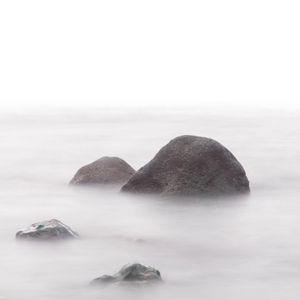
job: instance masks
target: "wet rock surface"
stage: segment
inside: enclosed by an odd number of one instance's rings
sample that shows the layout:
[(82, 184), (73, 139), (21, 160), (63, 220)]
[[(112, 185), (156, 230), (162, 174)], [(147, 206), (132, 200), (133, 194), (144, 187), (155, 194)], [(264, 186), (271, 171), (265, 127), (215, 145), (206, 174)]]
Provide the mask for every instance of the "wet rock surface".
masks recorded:
[(92, 185), (115, 184), (123, 184), (128, 181), (131, 176), (136, 172), (128, 163), (121, 159), (117, 157), (103, 157), (79, 169), (70, 182), (71, 185)]
[(75, 238), (79, 237), (77, 233), (73, 231), (70, 227), (55, 219), (51, 219), (53, 220), (49, 220), (35, 223), (26, 228), (19, 230), (16, 234), (16, 238), (25, 240), (26, 239), (31, 240), (29, 239), (36, 240), (59, 240), (64, 239)]
[(115, 283), (144, 283), (157, 282), (162, 280), (161, 276), (159, 271), (151, 267), (147, 267), (143, 265), (138, 263), (128, 264), (122, 267), (122, 269), (117, 273), (113, 275), (104, 275), (95, 279), (91, 283), (91, 285), (97, 285)]
[(162, 148), (150, 162), (136, 172), (122, 188), (122, 191), (136, 193), (142, 193), (185, 196), (192, 195), (217, 195), (243, 193), (249, 192), (249, 182), (243, 167), (229, 150), (213, 139), (203, 137), (184, 135), (175, 138)]

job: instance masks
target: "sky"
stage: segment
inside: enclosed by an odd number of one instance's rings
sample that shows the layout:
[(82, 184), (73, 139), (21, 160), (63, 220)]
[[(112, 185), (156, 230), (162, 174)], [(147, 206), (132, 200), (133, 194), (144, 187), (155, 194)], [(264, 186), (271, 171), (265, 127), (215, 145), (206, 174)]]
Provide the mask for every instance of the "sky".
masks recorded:
[(97, 106), (199, 106), (206, 104), (223, 105), (286, 107), (300, 107), (300, 1), (253, 0), (249, 1), (187, 0), (153, 0), (149, 1), (117, 0), (70, 0), (0, 0), (0, 108), (9, 106), (18, 107), (52, 105), (76, 107)]

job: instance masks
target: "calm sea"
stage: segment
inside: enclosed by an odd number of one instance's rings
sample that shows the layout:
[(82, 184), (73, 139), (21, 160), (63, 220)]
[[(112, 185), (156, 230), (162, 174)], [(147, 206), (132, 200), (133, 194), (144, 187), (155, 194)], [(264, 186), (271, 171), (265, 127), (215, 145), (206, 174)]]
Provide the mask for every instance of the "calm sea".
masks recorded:
[[(0, 297), (10, 300), (150, 299), (163, 300), (251, 300), (256, 299), (289, 300), (300, 299), (300, 111), (253, 110), (249, 111), (208, 109), (152, 109), (117, 110), (109, 109), (36, 111), (0, 113), (0, 153), (1, 157), (0, 178)], [(152, 159), (159, 149), (171, 139), (182, 134), (190, 134), (214, 138), (230, 150), (244, 166), (251, 184), (251, 193), (248, 197), (221, 199), (182, 199), (182, 201), (158, 199), (152, 197), (123, 195), (116, 190), (69, 188), (68, 183), (78, 168), (103, 156), (119, 156), (137, 169)], [(91, 280), (101, 275), (116, 273), (125, 263), (136, 262), (155, 267), (161, 272), (164, 284), (148, 287), (110, 287), (91, 289), (88, 285)], [(56, 217), (81, 235), (79, 240), (56, 243), (24, 243), (15, 241), (15, 233), (21, 228), (36, 222)]]

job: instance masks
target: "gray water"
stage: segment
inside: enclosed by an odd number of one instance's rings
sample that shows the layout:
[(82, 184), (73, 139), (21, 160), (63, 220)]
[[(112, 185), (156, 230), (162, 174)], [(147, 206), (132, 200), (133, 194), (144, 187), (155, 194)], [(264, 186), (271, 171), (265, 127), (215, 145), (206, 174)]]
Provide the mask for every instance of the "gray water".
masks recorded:
[[(0, 297), (11, 300), (121, 299), (194, 300), (299, 299), (300, 295), (300, 166), (300, 113), (296, 111), (266, 111), (166, 110), (112, 110), (70, 111), (66, 110), (2, 113), (0, 121), (1, 154), (0, 183)], [(176, 201), (140, 196), (124, 195), (115, 190), (69, 188), (68, 183), (78, 168), (103, 156), (119, 156), (137, 169), (149, 161), (161, 147), (172, 138), (182, 134), (190, 134), (214, 138), (230, 149), (244, 166), (251, 184), (251, 194), (247, 197), (222, 199), (184, 199)], [(137, 261), (154, 267), (161, 271), (164, 284), (148, 287), (109, 287), (92, 289), (87, 284), (96, 277), (117, 272), (124, 264)], [(57, 218), (79, 233), (81, 239), (57, 243), (24, 243), (15, 241), (15, 234), (19, 228), (50, 218)]]

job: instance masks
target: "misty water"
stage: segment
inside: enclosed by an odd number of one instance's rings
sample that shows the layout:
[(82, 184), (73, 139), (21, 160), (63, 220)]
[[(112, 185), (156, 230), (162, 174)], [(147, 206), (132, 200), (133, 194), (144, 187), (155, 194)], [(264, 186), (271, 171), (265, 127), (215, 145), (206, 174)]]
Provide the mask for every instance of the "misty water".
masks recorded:
[[(159, 300), (192, 299), (202, 300), (299, 299), (300, 291), (300, 113), (296, 111), (248, 111), (207, 109), (203, 110), (169, 110), (165, 109), (139, 110), (65, 110), (2, 113), (0, 117), (1, 158), (0, 179), (0, 297), (10, 300), (87, 299), (155, 299)], [(144, 196), (125, 195), (114, 189), (88, 188), (70, 188), (68, 183), (78, 168), (103, 156), (119, 156), (137, 169), (152, 159), (159, 149), (174, 137), (184, 134), (212, 137), (231, 150), (244, 167), (250, 181), (251, 195), (244, 197), (232, 197), (221, 199), (167, 199)], [(89, 287), (89, 282), (100, 275), (116, 273), (125, 263), (137, 262), (157, 268), (161, 273), (164, 283), (159, 285), (138, 287), (122, 286), (108, 286), (96, 289)], [(35, 222), (56, 217), (80, 234), (80, 239), (48, 243), (21, 242), (15, 240), (15, 232)]]

